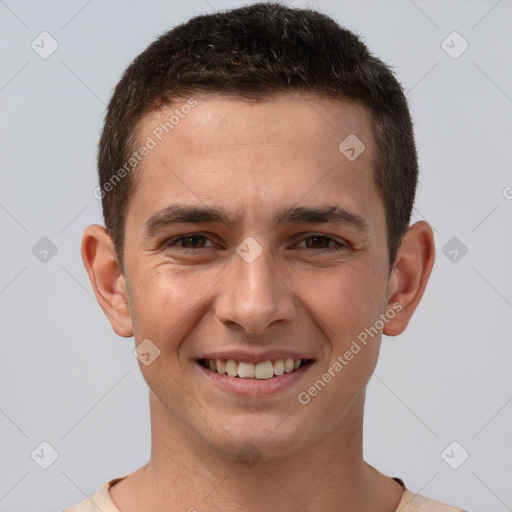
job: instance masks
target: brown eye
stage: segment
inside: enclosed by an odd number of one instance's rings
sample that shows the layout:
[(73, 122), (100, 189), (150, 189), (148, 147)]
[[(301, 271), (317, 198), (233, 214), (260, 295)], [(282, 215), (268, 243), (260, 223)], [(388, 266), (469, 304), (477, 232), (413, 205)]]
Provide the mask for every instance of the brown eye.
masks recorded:
[(209, 239), (205, 236), (197, 234), (191, 234), (172, 239), (165, 243), (166, 247), (174, 248), (193, 249), (191, 250), (198, 249), (206, 248), (210, 247), (205, 245), (208, 240)]
[(308, 248), (325, 248), (329, 247), (329, 243), (334, 240), (330, 238), (325, 236), (310, 236), (312, 237), (308, 237), (304, 240), (309, 241), (311, 241), (311, 243), (306, 242), (307, 249)]
[(179, 240), (183, 240), (183, 247), (190, 248), (194, 248), (203, 247), (204, 245), (204, 241), (207, 239), (203, 236), (197, 235), (191, 235), (189, 236), (183, 237)]
[(310, 236), (303, 238), (298, 247), (304, 250), (323, 253), (327, 253), (339, 251), (348, 248), (348, 244), (340, 242), (329, 236), (323, 235), (310, 235)]

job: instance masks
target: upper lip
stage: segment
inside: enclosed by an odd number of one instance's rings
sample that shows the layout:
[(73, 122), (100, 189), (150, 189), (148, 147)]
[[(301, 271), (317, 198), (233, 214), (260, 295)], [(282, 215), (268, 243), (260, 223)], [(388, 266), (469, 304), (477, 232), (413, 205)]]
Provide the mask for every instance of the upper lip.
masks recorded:
[(197, 359), (232, 360), (239, 362), (244, 362), (256, 364), (261, 362), (270, 361), (274, 361), (280, 359), (294, 359), (292, 360), (301, 359), (307, 360), (313, 358), (305, 354), (286, 350), (274, 350), (263, 352), (252, 352), (237, 350), (205, 353)]

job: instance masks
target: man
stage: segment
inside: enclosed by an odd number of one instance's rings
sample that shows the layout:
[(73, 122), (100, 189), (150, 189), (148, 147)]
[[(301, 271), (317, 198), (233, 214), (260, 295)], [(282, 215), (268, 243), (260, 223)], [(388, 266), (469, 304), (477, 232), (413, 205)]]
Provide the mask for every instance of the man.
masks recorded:
[(409, 226), (417, 183), (418, 168), (411, 121), (403, 90), (387, 67), (354, 35), (320, 13), (270, 4), (255, 5), (195, 18), (160, 37), (133, 61), (116, 87), (107, 112), (98, 155), (100, 186), (95, 193), (102, 198), (106, 228), (90, 225), (83, 235), (82, 256), (97, 298), (117, 335), (135, 338), (140, 369), (150, 389), (152, 448), (149, 462), (130, 475), (107, 482), (94, 496), (66, 510), (112, 512), (261, 510), (367, 512), (461, 510), (410, 492), (400, 478), (385, 476), (362, 459), (362, 432), (365, 389), (377, 362), (382, 333), (393, 337), (404, 331), (423, 294), (434, 260), (433, 231), (425, 221)]

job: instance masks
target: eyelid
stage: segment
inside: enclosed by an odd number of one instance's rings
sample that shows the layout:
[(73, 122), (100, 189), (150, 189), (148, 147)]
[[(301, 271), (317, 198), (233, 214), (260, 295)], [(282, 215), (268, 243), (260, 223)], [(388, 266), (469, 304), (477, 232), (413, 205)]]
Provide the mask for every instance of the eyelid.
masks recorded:
[(301, 233), (297, 235), (297, 238), (301, 241), (303, 241), (308, 238), (314, 237), (323, 238), (327, 238), (335, 242), (342, 244), (348, 245), (348, 242), (342, 238), (329, 234), (316, 232), (304, 232), (306, 233)]
[(334, 236), (321, 233), (308, 233), (304, 234), (301, 234), (301, 237), (297, 245), (301, 243), (305, 242), (306, 239), (315, 237), (322, 238), (326, 238), (330, 241), (334, 242), (334, 245), (323, 248), (310, 248), (306, 247), (300, 248), (306, 251), (321, 252), (333, 252), (331, 251), (346, 249), (350, 247), (349, 243), (343, 239), (339, 240)]
[[(198, 251), (198, 249), (189, 248), (185, 247), (181, 247), (175, 244), (177, 241), (195, 236), (204, 238), (213, 244), (215, 243), (208, 235), (201, 233), (196, 233), (192, 232), (194, 233), (189, 233), (174, 237), (164, 240), (163, 245), (165, 247), (177, 247), (182, 250), (189, 251)], [(209, 246), (205, 248), (210, 248), (213, 246)], [(204, 248), (198, 248), (203, 250)]]
[[(172, 247), (177, 248), (182, 251), (197, 252), (200, 250), (209, 249), (215, 245), (214, 241), (210, 239), (208, 235), (201, 233), (196, 233), (192, 232), (168, 239), (169, 240), (164, 241), (164, 247)], [(326, 238), (335, 243), (335, 245), (322, 248), (313, 248), (303, 247), (304, 251), (323, 252), (327, 252), (349, 248), (350, 244), (346, 241), (342, 239), (341, 241), (331, 235), (313, 232), (307, 232), (299, 234), (300, 239), (294, 246), (304, 242), (309, 238), (317, 237), (320, 238)], [(176, 244), (177, 241), (194, 236), (201, 237), (214, 244), (206, 247), (194, 248), (182, 247)]]

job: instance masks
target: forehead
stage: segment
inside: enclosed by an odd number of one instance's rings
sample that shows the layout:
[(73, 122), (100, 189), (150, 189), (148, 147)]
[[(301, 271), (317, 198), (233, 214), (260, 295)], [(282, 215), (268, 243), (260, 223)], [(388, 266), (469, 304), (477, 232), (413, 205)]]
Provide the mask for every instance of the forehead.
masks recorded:
[(341, 99), (335, 99), (314, 94), (280, 93), (258, 101), (250, 101), (239, 98), (205, 95), (177, 100), (171, 105), (146, 115), (140, 124), (139, 133), (143, 137), (150, 134), (158, 145), (174, 146), (177, 150), (184, 141), (193, 158), (212, 157), (210, 144), (218, 143), (218, 152), (225, 147), (242, 152), (263, 144), (270, 146), (285, 145), (295, 146), (300, 151), (299, 145), (314, 158), (318, 156), (310, 151), (313, 146), (320, 150), (325, 148), (337, 155), (338, 144), (350, 134), (357, 135), (365, 144), (368, 150), (364, 156), (368, 158), (373, 149), (373, 136), (371, 132), (371, 120), (367, 109), (357, 102)]
[(310, 94), (287, 93), (275, 95), (257, 102), (222, 96), (199, 96), (180, 100), (146, 116), (140, 123), (138, 133), (139, 145), (152, 141), (150, 149), (137, 170), (137, 184), (131, 199), (131, 209), (141, 216), (167, 206), (173, 201), (217, 203), (237, 211), (244, 209), (254, 220), (258, 214), (270, 218), (278, 205), (302, 202), (344, 202), (343, 206), (372, 216), (376, 207), (383, 212), (373, 179), (373, 163), (375, 148), (369, 112), (358, 103)]

